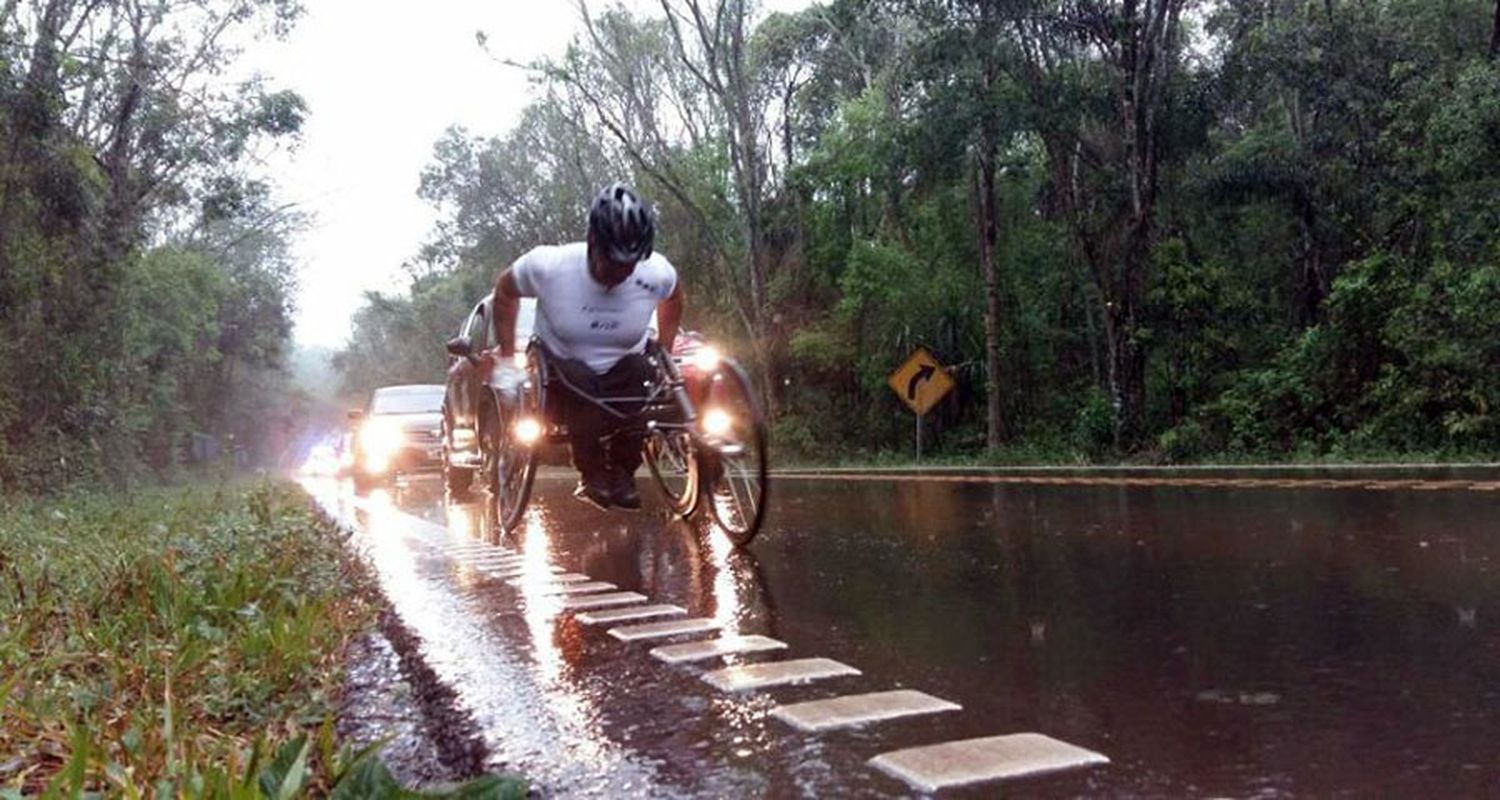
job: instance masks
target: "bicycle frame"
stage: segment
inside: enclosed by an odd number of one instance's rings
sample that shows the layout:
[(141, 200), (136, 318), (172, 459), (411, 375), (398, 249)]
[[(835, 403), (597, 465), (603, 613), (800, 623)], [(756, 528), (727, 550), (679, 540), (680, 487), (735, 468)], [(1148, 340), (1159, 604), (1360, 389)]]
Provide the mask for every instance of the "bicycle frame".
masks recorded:
[[(575, 396), (584, 399), (614, 418), (629, 423), (605, 436), (605, 440), (626, 432), (663, 430), (674, 431), (686, 431), (698, 445), (716, 446), (703, 437), (697, 428), (698, 413), (676, 361), (655, 340), (648, 343), (646, 355), (654, 360), (665, 377), (654, 382), (648, 395), (640, 397), (598, 398), (572, 384), (561, 371), (553, 371), (546, 364), (547, 358), (553, 358), (534, 340), (531, 346), (540, 352), (544, 381), (555, 381)], [(638, 405), (639, 409), (633, 412), (621, 411), (616, 405)]]

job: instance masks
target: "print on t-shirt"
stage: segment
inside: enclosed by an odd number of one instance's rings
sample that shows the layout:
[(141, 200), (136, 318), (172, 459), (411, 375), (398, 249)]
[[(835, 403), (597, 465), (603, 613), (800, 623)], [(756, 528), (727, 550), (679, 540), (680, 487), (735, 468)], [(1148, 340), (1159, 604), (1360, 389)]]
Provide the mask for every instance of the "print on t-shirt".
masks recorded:
[(538, 310), (535, 334), (556, 355), (581, 360), (597, 373), (604, 373), (628, 352), (640, 352), (646, 343), (651, 315), (658, 304), (674, 292), (678, 275), (666, 258), (657, 253), (638, 263), (632, 275), (619, 285), (609, 288), (595, 281), (588, 271), (586, 244), (581, 242), (564, 245), (537, 247), (517, 260), (512, 270), (521, 294), (538, 298)]

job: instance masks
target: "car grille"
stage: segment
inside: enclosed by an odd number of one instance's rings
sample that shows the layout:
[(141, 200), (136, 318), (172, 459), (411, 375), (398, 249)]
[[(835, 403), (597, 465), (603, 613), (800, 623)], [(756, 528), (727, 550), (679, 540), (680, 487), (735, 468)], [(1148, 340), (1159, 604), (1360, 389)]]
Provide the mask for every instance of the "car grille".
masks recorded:
[(409, 444), (416, 446), (438, 445), (441, 441), (439, 431), (433, 429), (423, 428), (421, 429), (407, 429), (405, 432), (405, 437)]

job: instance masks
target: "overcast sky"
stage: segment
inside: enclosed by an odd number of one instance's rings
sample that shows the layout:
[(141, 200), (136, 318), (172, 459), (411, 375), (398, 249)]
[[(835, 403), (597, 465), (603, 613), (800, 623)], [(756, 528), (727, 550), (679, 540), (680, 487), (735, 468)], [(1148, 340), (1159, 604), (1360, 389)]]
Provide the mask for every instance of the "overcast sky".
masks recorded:
[[(297, 152), (273, 157), (270, 169), (282, 200), (296, 203), (313, 216), (313, 224), (294, 245), (301, 273), (295, 338), (302, 344), (338, 347), (347, 339), (351, 318), (365, 289), (401, 290), (400, 264), (414, 254), (435, 220), (433, 209), (414, 195), (420, 172), (431, 156), (433, 144), (447, 126), (458, 123), (478, 134), (501, 134), (511, 127), (530, 98), (526, 75), (498, 64), (475, 43), (475, 31), (485, 30), (492, 53), (522, 62), (562, 51), (577, 25), (577, 9), (567, 0), (426, 0), (422, 2), (369, 2), (365, 0), (307, 0), (305, 14), (287, 41), (257, 43), (246, 54), (246, 66), (269, 76), (275, 86), (294, 89), (306, 99), (311, 111)], [(809, 0), (768, 0), (766, 8), (784, 10), (806, 6)], [(656, 4), (635, 0), (631, 7), (651, 7)], [(465, 309), (454, 309), (455, 325)]]

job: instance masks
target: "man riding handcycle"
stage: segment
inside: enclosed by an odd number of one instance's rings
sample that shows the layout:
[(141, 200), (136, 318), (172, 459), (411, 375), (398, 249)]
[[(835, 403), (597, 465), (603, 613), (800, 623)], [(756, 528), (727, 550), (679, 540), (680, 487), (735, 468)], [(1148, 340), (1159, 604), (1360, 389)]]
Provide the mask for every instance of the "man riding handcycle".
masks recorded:
[[(644, 458), (674, 512), (689, 517), (706, 498), (713, 514), (733, 540), (743, 545), (758, 531), (766, 493), (765, 425), (750, 382), (736, 364), (704, 346), (681, 365), (672, 357), (686, 301), (675, 269), (663, 255), (653, 252), (655, 221), (651, 208), (628, 187), (617, 183), (600, 192), (589, 209), (587, 241), (532, 249), (499, 274), (494, 291), (494, 325), (501, 364), (512, 364), (516, 350), (515, 325), (520, 297), (537, 299), (535, 330), (526, 361), (528, 374), (515, 398), (500, 404), (492, 481), (503, 529), (510, 530), (519, 522), (535, 474), (535, 445), (553, 437), (567, 440), (580, 478), (574, 496), (601, 509), (640, 509), (641, 500), (634, 476)], [(654, 310), (660, 326), (659, 339), (651, 339), (650, 321)]]

